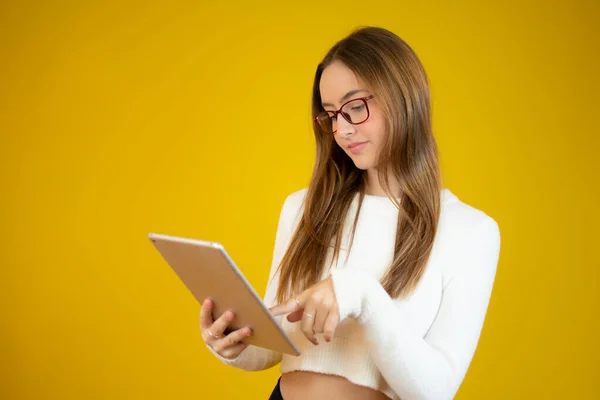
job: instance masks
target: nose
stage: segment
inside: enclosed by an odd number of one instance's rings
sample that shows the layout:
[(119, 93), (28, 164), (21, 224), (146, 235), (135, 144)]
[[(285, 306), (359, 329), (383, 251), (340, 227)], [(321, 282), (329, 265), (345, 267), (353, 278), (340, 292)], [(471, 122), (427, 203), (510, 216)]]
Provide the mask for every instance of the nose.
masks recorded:
[(342, 115), (338, 115), (336, 119), (336, 130), (337, 128), (336, 134), (337, 134), (343, 137), (347, 137), (351, 135), (355, 132), (355, 125), (352, 124), (347, 121)]

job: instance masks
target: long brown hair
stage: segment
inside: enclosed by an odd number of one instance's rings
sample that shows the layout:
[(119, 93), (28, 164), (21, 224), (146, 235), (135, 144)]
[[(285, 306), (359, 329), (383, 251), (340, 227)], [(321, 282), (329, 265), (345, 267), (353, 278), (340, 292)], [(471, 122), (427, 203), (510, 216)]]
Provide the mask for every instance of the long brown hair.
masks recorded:
[[(432, 133), (430, 96), (427, 76), (421, 63), (412, 48), (395, 34), (382, 28), (366, 27), (354, 31), (331, 48), (317, 68), (312, 89), (312, 116), (323, 111), (319, 86), (323, 70), (334, 61), (340, 61), (364, 81), (376, 96), (385, 116), (387, 134), (377, 161), (379, 181), (387, 195), (399, 209), (398, 221), (393, 260), (386, 274), (381, 281), (383, 287), (394, 298), (408, 295), (416, 286), (424, 272), (433, 244), (439, 218), (441, 189), (437, 145)], [(339, 256), (344, 221), (354, 198), (358, 193), (359, 201), (352, 231), (352, 243), (365, 191), (364, 174), (335, 142), (332, 134), (325, 134), (315, 121), (313, 127), (316, 140), (316, 160), (312, 177), (304, 201), (304, 212), (280, 265), (280, 285), (277, 292), (278, 301), (283, 302), (291, 293), (298, 293), (315, 284), (321, 279), (329, 249), (333, 247), (333, 261)], [(400, 198), (398, 203), (388, 186), (389, 174), (400, 183)]]

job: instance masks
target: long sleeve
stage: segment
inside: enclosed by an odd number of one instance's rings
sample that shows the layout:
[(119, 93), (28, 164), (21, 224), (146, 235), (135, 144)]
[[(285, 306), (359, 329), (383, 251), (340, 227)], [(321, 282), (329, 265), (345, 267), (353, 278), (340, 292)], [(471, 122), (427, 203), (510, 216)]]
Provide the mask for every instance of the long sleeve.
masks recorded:
[(444, 283), (441, 304), (437, 315), (425, 337), (414, 332), (404, 320), (402, 314), (392, 299), (374, 277), (361, 269), (351, 267), (332, 270), (332, 278), (342, 320), (347, 317), (356, 318), (365, 331), (365, 341), (373, 361), (391, 388), (402, 400), (423, 399), (452, 399), (460, 387), (476, 349), (489, 303), (496, 272), (500, 248), (500, 235), (498, 226), (494, 220), (486, 216), (456, 247), (457, 256), (444, 266)]
[[(268, 308), (276, 305), (276, 295), (279, 282), (279, 273), (278, 266), (286, 251), (291, 237), (294, 217), (298, 208), (296, 199), (297, 195), (292, 194), (286, 198), (280, 213), (276, 235), (271, 267), (263, 301)], [(224, 363), (231, 366), (248, 371), (258, 371), (267, 369), (279, 364), (282, 358), (281, 353), (259, 347), (252, 345), (248, 346), (239, 356), (234, 359), (228, 359), (221, 356), (207, 345), (207, 348), (219, 359)], [(284, 316), (275, 317), (281, 325)]]

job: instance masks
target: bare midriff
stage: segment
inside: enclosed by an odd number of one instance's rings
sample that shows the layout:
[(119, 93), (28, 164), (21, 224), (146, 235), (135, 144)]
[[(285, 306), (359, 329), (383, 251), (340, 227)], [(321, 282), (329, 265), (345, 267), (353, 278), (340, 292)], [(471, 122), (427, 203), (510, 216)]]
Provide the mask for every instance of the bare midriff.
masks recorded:
[(357, 385), (352, 383), (343, 377), (339, 376), (303, 371), (296, 371), (282, 374), (280, 385), (282, 396), (285, 400), (334, 400), (338, 399), (351, 400), (390, 400), (387, 396), (381, 392), (367, 387)]

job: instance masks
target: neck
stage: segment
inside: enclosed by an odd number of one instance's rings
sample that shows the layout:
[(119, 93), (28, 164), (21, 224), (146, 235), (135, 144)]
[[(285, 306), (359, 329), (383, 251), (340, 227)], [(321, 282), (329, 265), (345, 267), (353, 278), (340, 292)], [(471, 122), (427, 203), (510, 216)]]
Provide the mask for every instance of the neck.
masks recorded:
[[(379, 181), (378, 177), (378, 173), (376, 168), (371, 168), (366, 171), (365, 184), (366, 194), (376, 196), (387, 196), (382, 186)], [(390, 190), (394, 197), (399, 198), (401, 193), (400, 186), (398, 182), (393, 178), (393, 176), (390, 172), (388, 175), (388, 185)]]

